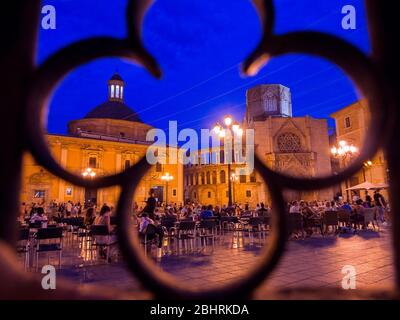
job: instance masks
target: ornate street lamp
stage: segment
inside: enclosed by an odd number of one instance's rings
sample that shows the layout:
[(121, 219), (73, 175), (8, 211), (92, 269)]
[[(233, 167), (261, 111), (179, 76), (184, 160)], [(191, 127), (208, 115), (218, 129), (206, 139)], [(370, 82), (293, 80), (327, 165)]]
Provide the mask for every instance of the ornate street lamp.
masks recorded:
[(86, 168), (82, 173), (82, 176), (85, 177), (94, 178), (96, 176), (96, 172), (92, 170), (94, 169), (91, 168), (90, 167)]
[[(88, 167), (81, 173), (84, 178), (86, 178), (93, 179), (96, 175), (96, 173), (92, 168)], [(93, 198), (91, 196), (88, 196), (89, 199), (87, 199), (87, 193), (88, 191), (88, 195), (89, 195), (93, 194), (89, 190), (85, 188), (85, 189), (84, 203), (85, 207), (89, 204), (91, 203)], [(97, 196), (96, 194), (96, 198), (97, 200)]]
[(232, 173), (230, 179), (232, 181), (232, 185), (233, 189), (232, 187), (233, 191), (232, 189), (233, 195), (233, 203), (236, 203), (236, 197), (235, 186), (235, 182), (237, 182), (239, 178), (235, 173)]
[[(337, 158), (341, 161), (343, 162), (343, 166), (346, 166), (351, 159), (353, 158), (356, 153), (358, 153), (358, 148), (353, 145), (348, 145), (348, 143), (344, 140), (340, 140), (338, 146), (331, 147), (331, 152), (333, 156)], [(348, 187), (349, 189), (348, 179), (345, 179), (345, 183), (346, 191), (347, 202), (349, 202), (349, 194)]]
[[(231, 131), (238, 136), (242, 136), (243, 134), (243, 130), (237, 122), (233, 120), (233, 118), (229, 115), (228, 115), (224, 117), (224, 125), (226, 126), (222, 126), (218, 123), (215, 125), (213, 129), (215, 134), (217, 134), (221, 139), (225, 138), (227, 131)], [(232, 182), (231, 175), (232, 177), (231, 168), (231, 163), (229, 160), (228, 165), (228, 207), (232, 207), (233, 202), (232, 201)]]
[(166, 185), (166, 202), (165, 200), (166, 206), (164, 207), (167, 207), (168, 203), (168, 183), (173, 180), (173, 176), (171, 175), (167, 172), (165, 174), (161, 176), (161, 180), (164, 181), (165, 181)]

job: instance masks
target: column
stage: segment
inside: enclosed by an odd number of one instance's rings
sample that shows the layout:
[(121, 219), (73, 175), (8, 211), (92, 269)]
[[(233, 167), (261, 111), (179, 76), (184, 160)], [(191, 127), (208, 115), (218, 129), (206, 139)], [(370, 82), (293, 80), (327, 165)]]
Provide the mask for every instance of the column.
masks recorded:
[[(65, 200), (65, 181), (62, 179), (58, 178), (59, 182), (58, 199), (59, 202), (64, 202)], [(61, 167), (66, 168), (67, 164), (67, 160), (68, 152), (67, 146), (61, 146), (61, 148), (60, 163)], [(74, 187), (73, 192), (75, 192), (75, 188)]]

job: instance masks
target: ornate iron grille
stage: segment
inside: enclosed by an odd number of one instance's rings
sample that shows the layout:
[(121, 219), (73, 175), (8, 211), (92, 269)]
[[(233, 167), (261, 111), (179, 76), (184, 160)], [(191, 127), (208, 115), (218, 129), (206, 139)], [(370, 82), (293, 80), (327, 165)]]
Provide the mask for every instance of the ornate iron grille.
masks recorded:
[[(374, 122), (368, 133), (368, 139), (357, 160), (342, 172), (336, 175), (309, 179), (291, 177), (268, 169), (257, 157), (255, 166), (269, 186), (275, 217), (271, 244), (264, 252), (255, 268), (244, 278), (225, 287), (202, 291), (191, 290), (181, 286), (166, 274), (156, 273), (153, 265), (140, 254), (138, 239), (129, 233), (129, 212), (132, 196), (136, 186), (149, 166), (145, 159), (116, 175), (87, 180), (63, 169), (52, 157), (44, 139), (44, 129), (47, 104), (51, 92), (67, 73), (81, 65), (97, 58), (111, 56), (124, 58), (141, 65), (157, 78), (162, 74), (156, 61), (142, 46), (140, 34), (142, 19), (151, 1), (128, 1), (126, 12), (127, 36), (124, 40), (110, 37), (98, 37), (76, 42), (55, 53), (40, 66), (35, 65), (40, 0), (18, 0), (11, 3), (9, 10), (3, 10), (0, 30), (3, 46), (0, 62), (3, 73), (0, 89), (3, 105), (0, 111), (3, 135), (0, 169), (2, 180), (0, 187), (0, 201), (2, 208), (0, 215), (0, 279), (2, 284), (0, 296), (4, 298), (73, 298), (104, 297), (95, 290), (82, 292), (66, 284), (50, 295), (40, 289), (40, 280), (18, 271), (12, 250), (16, 236), (15, 219), (19, 201), (22, 157), (24, 152), (30, 152), (38, 163), (51, 173), (77, 186), (102, 188), (114, 185), (120, 185), (122, 190), (117, 208), (118, 229), (120, 247), (131, 271), (143, 284), (150, 294), (142, 297), (170, 297), (183, 299), (198, 298), (240, 298), (251, 297), (256, 288), (275, 267), (283, 253), (286, 238), (284, 213), (285, 209), (282, 195), (283, 189), (312, 190), (332, 186), (349, 177), (361, 169), (364, 161), (372, 157), (379, 147), (383, 148), (387, 157), (391, 180), (390, 195), (393, 213), (393, 248), (396, 273), (396, 293), (400, 287), (400, 225), (398, 196), (400, 192), (400, 151), (397, 135), (400, 122), (398, 76), (394, 67), (400, 53), (392, 40), (396, 39), (396, 12), (390, 3), (374, 0), (366, 0), (373, 55), (368, 56), (349, 43), (334, 36), (318, 32), (294, 32), (282, 35), (274, 35), (274, 8), (272, 0), (253, 0), (263, 26), (263, 36), (257, 48), (243, 63), (243, 74), (253, 75), (272, 57), (289, 53), (309, 54), (323, 58), (337, 65), (351, 78), (368, 101)], [(319, 297), (335, 297), (335, 291), (330, 291)], [(379, 297), (399, 297), (391, 293), (385, 295), (380, 292)], [(14, 28), (8, 28), (8, 21), (13, 21)], [(121, 297), (113, 292), (109, 297)], [(345, 297), (341, 291), (341, 298)]]

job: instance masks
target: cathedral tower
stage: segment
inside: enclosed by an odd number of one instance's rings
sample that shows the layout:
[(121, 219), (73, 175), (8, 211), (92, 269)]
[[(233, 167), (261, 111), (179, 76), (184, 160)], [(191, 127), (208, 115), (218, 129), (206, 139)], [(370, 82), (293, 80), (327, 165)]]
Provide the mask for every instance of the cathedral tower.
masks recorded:
[(262, 121), (271, 116), (274, 117), (292, 117), (292, 106), (290, 89), (280, 84), (268, 84), (266, 85), (260, 85), (248, 90), (246, 94), (246, 100), (247, 104), (246, 117), (246, 122)]

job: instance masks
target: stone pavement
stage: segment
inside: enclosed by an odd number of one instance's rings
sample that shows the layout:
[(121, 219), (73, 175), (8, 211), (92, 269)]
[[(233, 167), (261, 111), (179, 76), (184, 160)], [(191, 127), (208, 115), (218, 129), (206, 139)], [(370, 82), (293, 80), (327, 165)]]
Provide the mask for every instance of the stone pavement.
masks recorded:
[[(258, 289), (257, 294), (260, 298), (275, 289), (303, 287), (334, 287), (341, 288), (341, 282), (344, 275), (341, 273), (343, 266), (348, 265), (354, 266), (357, 273), (356, 278), (356, 290), (383, 288), (392, 288), (394, 281), (394, 271), (392, 263), (390, 227), (383, 227), (378, 233), (371, 230), (361, 231), (357, 234), (328, 235), (324, 237), (317, 235), (305, 240), (288, 240), (287, 248), (278, 266), (270, 276)], [(210, 242), (207, 246), (196, 251), (178, 255), (172, 254), (166, 254), (160, 259), (155, 259), (157, 266), (175, 277), (179, 281), (190, 287), (202, 289), (225, 284), (242, 277), (246, 272), (251, 272), (251, 268), (258, 259), (264, 243), (257, 238), (252, 241), (247, 237), (235, 237), (231, 231), (220, 237), (212, 247)], [(134, 293), (140, 292), (142, 288), (140, 284), (128, 270), (122, 261), (107, 264), (102, 261), (86, 261), (81, 257), (88, 253), (79, 247), (71, 248), (70, 243), (63, 252), (63, 267), (56, 274), (83, 286), (90, 284), (107, 285)], [(47, 258), (41, 258), (40, 265), (47, 264)], [(265, 245), (269, 245), (267, 236)], [(53, 264), (57, 264), (56, 258)]]

